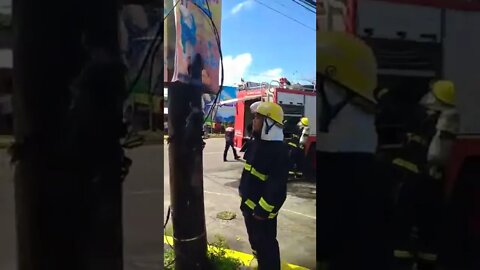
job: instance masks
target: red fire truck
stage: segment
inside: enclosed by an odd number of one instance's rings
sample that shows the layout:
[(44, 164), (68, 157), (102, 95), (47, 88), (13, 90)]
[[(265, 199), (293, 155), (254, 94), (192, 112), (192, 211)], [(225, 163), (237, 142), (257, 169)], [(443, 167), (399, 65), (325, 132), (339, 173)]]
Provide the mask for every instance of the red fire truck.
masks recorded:
[[(372, 47), (377, 58), (379, 70), (379, 84), (393, 91), (401, 91), (401, 96), (414, 102), (428, 90), (431, 81), (440, 77), (454, 81), (457, 91), (457, 107), (460, 114), (460, 132), (447, 170), (446, 189), (448, 196), (448, 218), (451, 222), (449, 232), (444, 235), (449, 237), (449, 259), (460, 264), (467, 261), (472, 262), (480, 249), (480, 125), (478, 119), (480, 112), (480, 77), (477, 72), (480, 61), (480, 36), (477, 29), (480, 24), (480, 1), (456, 0), (324, 0), (320, 5), (321, 13), (317, 22), (320, 31), (332, 30), (349, 32), (363, 39)], [(402, 127), (393, 119), (386, 117), (379, 121), (380, 146), (385, 151), (394, 151), (399, 144), (397, 135), (402, 133)], [(477, 255), (476, 264), (469, 269), (477, 269), (480, 265)], [(455, 269), (467, 269), (457, 264)], [(461, 254), (472, 254), (468, 259)]]
[(308, 166), (306, 172), (312, 174), (315, 169), (316, 130), (316, 94), (314, 86), (288, 85), (283, 77), (280, 81), (260, 84), (252, 84), (247, 83), (238, 88), (235, 119), (235, 133), (234, 144), (236, 148), (241, 148), (250, 135), (247, 131), (248, 124), (252, 123), (253, 117), (249, 109), (251, 104), (260, 100), (274, 102), (278, 104), (283, 108), (285, 117), (285, 124), (284, 131), (286, 139), (291, 137), (296, 125), (302, 117), (309, 117), (310, 133), (305, 149), (305, 153)]

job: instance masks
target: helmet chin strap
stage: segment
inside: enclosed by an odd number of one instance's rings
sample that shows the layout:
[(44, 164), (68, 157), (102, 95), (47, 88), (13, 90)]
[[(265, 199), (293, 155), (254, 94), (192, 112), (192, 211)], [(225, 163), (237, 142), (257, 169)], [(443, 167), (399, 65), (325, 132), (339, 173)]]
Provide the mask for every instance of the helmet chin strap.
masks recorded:
[(265, 130), (265, 134), (268, 135), (269, 131), (272, 129), (275, 124), (272, 120), (273, 124), (271, 125), (269, 125), (266, 117), (264, 120), (265, 127), (266, 126)]

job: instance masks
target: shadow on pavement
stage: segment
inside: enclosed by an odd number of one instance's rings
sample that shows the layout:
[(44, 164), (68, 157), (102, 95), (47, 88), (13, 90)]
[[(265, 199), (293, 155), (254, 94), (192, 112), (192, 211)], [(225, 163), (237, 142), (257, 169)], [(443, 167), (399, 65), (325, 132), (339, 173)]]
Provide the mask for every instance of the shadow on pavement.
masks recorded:
[[(297, 197), (305, 199), (316, 199), (316, 183), (311, 181), (305, 180), (292, 180), (287, 183), (287, 189), (288, 195)], [(228, 187), (237, 188), (239, 187), (240, 179), (237, 180), (228, 182), (224, 184), (224, 185)]]
[(225, 183), (224, 185), (228, 187), (232, 187), (233, 188), (238, 189), (240, 181), (240, 179), (237, 180)]
[(305, 180), (292, 180), (287, 183), (287, 191), (288, 195), (306, 199), (316, 199), (316, 183), (311, 181)]

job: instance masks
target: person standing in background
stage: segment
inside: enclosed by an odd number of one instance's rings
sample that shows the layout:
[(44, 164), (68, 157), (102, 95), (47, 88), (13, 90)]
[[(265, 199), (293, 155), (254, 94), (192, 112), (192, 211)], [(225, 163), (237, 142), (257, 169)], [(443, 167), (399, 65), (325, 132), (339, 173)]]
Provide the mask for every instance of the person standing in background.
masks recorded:
[(226, 128), (225, 133), (225, 147), (223, 157), (224, 162), (228, 161), (227, 160), (227, 156), (229, 148), (231, 147), (234, 154), (234, 157), (236, 160), (239, 159), (239, 156), (238, 156), (233, 144), (234, 138), (234, 133), (235, 133), (234, 129), (230, 124), (229, 127)]
[(307, 140), (310, 133), (309, 126), (309, 121), (307, 117), (302, 117), (298, 123), (297, 122), (296, 130), (291, 139), (287, 140), (288, 144), (290, 148), (290, 154), (292, 166), (290, 172), (289, 170), (289, 175), (298, 179), (304, 177), (305, 149), (305, 145)]

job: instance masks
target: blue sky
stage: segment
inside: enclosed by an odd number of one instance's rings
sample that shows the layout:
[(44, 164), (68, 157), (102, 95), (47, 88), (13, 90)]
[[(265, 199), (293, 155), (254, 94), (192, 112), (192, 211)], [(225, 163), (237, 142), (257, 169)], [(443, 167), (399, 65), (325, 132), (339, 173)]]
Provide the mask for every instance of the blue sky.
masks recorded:
[(287, 77), (291, 81), (305, 83), (305, 79), (311, 80), (315, 79), (315, 52), (316, 32), (282, 15), (277, 13), (258, 3), (260, 2), (289, 16), (314, 29), (315, 29), (315, 14), (308, 11), (291, 0), (223, 0), (222, 5), (222, 15), (221, 36), (225, 70), (225, 85), (232, 85), (239, 82), (242, 77), (246, 80), (262, 82), (266, 81), (277, 80), (282, 76)]

